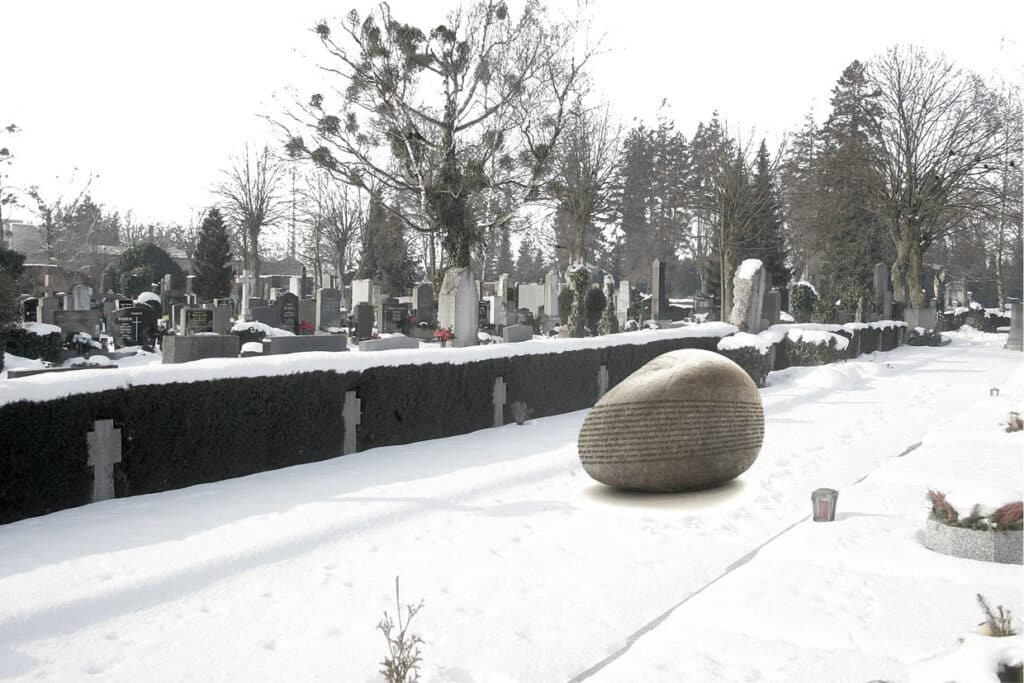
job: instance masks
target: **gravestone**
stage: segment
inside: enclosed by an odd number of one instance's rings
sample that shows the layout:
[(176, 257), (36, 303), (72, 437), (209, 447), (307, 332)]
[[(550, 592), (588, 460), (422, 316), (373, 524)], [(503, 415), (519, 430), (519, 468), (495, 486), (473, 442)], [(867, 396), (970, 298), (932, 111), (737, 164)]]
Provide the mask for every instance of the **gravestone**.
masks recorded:
[(510, 274), (504, 273), (498, 276), (496, 295), (500, 295), (503, 301), (509, 301), (509, 294)]
[(87, 465), (93, 468), (92, 502), (114, 498), (115, 494), (113, 465), (122, 461), (121, 444), (121, 433), (119, 429), (114, 429), (113, 420), (99, 420), (94, 422), (93, 431), (87, 433), (87, 446), (88, 452)]
[(544, 311), (551, 319), (558, 319), (560, 314), (558, 306), (558, 296), (560, 289), (559, 275), (557, 269), (552, 268), (545, 276), (544, 287)]
[(483, 282), (481, 285), (481, 297), (482, 299), (493, 296), (497, 293), (497, 282)]
[(39, 300), (34, 297), (28, 297), (22, 301), (23, 322), (38, 322), (37, 318), (38, 314)]
[(629, 309), (631, 301), (630, 284), (628, 280), (620, 280), (616, 302), (616, 313), (618, 318), (620, 330), (624, 330), (629, 319)]
[(947, 285), (945, 289), (944, 298), (944, 304), (946, 309), (951, 309), (957, 306), (966, 306), (967, 294), (966, 282), (963, 280), (958, 280)]
[(489, 299), (492, 297), (487, 297), (478, 301), (478, 328), (482, 328), (489, 325), (490, 306)]
[(272, 355), (309, 352), (340, 352), (347, 351), (347, 337), (343, 334), (326, 334), (322, 335), (302, 335), (267, 337), (262, 340), (263, 350), (263, 355)]
[(666, 320), (670, 319), (668, 298), (666, 286), (665, 273), (665, 263), (656, 257), (652, 263), (652, 278), (651, 285), (652, 289), (651, 306), (651, 319), (658, 321)]
[(372, 303), (372, 281), (368, 279), (358, 279), (352, 281), (352, 306), (355, 307), (360, 303)]
[(765, 309), (762, 314), (763, 319), (767, 321), (768, 325), (774, 325), (780, 323), (781, 301), (782, 296), (780, 290), (774, 289), (767, 293), (765, 301)]
[(302, 297), (302, 278), (299, 276), (289, 276), (287, 279), (287, 286), (288, 292), (298, 297)]
[(211, 309), (199, 309), (186, 307), (181, 310), (180, 329), (181, 334), (186, 335), (191, 335), (202, 332), (214, 332), (214, 311)]
[(342, 415), (344, 427), (343, 446), (343, 455), (350, 454), (356, 452), (357, 444), (357, 427), (361, 422), (361, 401), (354, 390), (345, 392)]
[(433, 286), (429, 283), (422, 283), (414, 286), (412, 292), (412, 309), (416, 317), (416, 322), (433, 323), (435, 319), (434, 310), (434, 293)]
[(760, 331), (761, 323), (761, 310), (764, 298), (764, 289), (766, 282), (766, 274), (762, 262), (756, 259), (747, 259), (742, 262), (735, 272), (733, 284), (733, 305), (730, 316), (730, 323), (744, 332), (756, 334)]
[(316, 292), (316, 322), (315, 326), (317, 330), (325, 330), (331, 327), (341, 327), (341, 291), (331, 288), (322, 288)]
[(538, 284), (521, 284), (518, 289), (518, 307), (521, 309), (529, 309), (535, 317), (539, 316), (541, 308), (545, 306), (545, 286)]
[(504, 343), (515, 343), (529, 341), (532, 339), (533, 333), (532, 327), (528, 325), (515, 324), (503, 326), (502, 334)]
[(889, 292), (889, 288), (890, 280), (888, 268), (884, 263), (877, 263), (874, 267), (873, 279), (875, 302), (879, 315), (883, 321), (892, 319), (892, 301)]
[(71, 298), (69, 310), (80, 311), (85, 311), (91, 309), (93, 289), (83, 284), (79, 284), (74, 286), (71, 291)]
[(504, 425), (504, 408), (507, 398), (506, 386), (502, 377), (495, 378), (492, 394), (493, 411), (493, 427), (500, 427)]
[(53, 316), (54, 312), (60, 309), (59, 301), (58, 297), (47, 294), (39, 299), (37, 313), (37, 321), (42, 323), (53, 324)]
[(309, 327), (314, 331), (316, 330), (317, 310), (316, 300), (312, 298), (302, 298), (298, 300), (298, 321), (308, 323)]
[(440, 327), (450, 327), (456, 337), (449, 342), (450, 346), (459, 347), (473, 346), (478, 343), (477, 333), (478, 329), (478, 305), (476, 277), (468, 266), (459, 268), (450, 268), (446, 273), (440, 292), (438, 321)]
[(251, 315), (252, 321), (268, 325), (275, 328), (280, 326), (280, 320), (276, 306), (251, 306), (249, 310)]
[(1009, 350), (1020, 351), (1024, 350), (1024, 305), (1020, 302), (1015, 302), (1010, 305), (1010, 311), (1011, 321), (1009, 334), (1005, 348)]
[(485, 300), (488, 306), (487, 319), (485, 323), (496, 328), (505, 325), (505, 306), (502, 297), (496, 295), (488, 296)]
[(58, 325), (61, 329), (62, 338), (66, 339), (79, 332), (83, 332), (97, 338), (100, 324), (98, 311), (88, 310), (58, 310), (53, 313), (53, 324)]
[(251, 320), (250, 308), (253, 295), (253, 289), (256, 281), (253, 275), (247, 271), (243, 271), (243, 273), (238, 279), (241, 285), (241, 298), (240, 296), (241, 308), (239, 318), (243, 321), (247, 321)]
[(284, 292), (278, 296), (275, 306), (279, 322), (279, 328), (295, 333), (297, 330), (299, 319), (299, 309), (298, 311), (299, 300), (297, 296), (290, 292)]
[(210, 358), (238, 357), (240, 350), (240, 336), (233, 334), (225, 335), (165, 335), (162, 339), (161, 344), (162, 362), (166, 364), (175, 364)]
[(118, 309), (107, 315), (107, 332), (114, 340), (115, 348), (120, 348), (126, 346), (147, 346), (150, 342), (151, 334), (155, 327), (156, 317), (152, 308), (140, 306)]
[(578, 451), (584, 470), (597, 481), (615, 487), (637, 491), (683, 491), (719, 485), (738, 476), (752, 465), (761, 449), (764, 433), (764, 412), (757, 385), (741, 367), (718, 353), (693, 348), (661, 354), (608, 391), (587, 415), (579, 432)]
[(172, 275), (168, 273), (162, 276), (160, 289), (162, 294), (169, 292), (172, 288)]
[(400, 332), (405, 329), (409, 308), (408, 304), (397, 303), (397, 300), (389, 299), (382, 303), (379, 309), (380, 313), (378, 323), (379, 333), (387, 333)]
[(233, 309), (230, 300), (218, 302), (213, 309), (213, 332), (220, 335), (224, 335), (229, 333), (231, 326), (231, 317)]
[(374, 339), (366, 339), (359, 342), (359, 352), (380, 351), (406, 349), (419, 349), (419, 341), (414, 338), (407, 337), (401, 334), (395, 334), (391, 336)]
[(371, 305), (367, 302), (360, 302), (355, 305), (355, 316), (356, 320), (355, 329), (355, 337), (360, 340), (369, 338), (372, 334), (372, 325), (373, 317)]

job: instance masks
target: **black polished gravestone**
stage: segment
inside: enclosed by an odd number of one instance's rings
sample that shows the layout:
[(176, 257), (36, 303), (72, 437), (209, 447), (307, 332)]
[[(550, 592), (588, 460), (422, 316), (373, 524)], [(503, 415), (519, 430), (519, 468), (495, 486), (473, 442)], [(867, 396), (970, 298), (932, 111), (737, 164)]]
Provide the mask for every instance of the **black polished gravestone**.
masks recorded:
[(299, 317), (298, 311), (299, 301), (296, 295), (289, 292), (286, 292), (278, 296), (275, 306), (278, 316), (280, 328), (295, 333), (298, 327)]
[(210, 309), (201, 309), (185, 308), (182, 312), (182, 321), (181, 325), (182, 333), (186, 335), (191, 335), (202, 332), (214, 332), (214, 310)]
[(107, 333), (111, 335), (114, 341), (115, 348), (127, 346), (146, 346), (150, 344), (156, 325), (156, 315), (153, 309), (147, 306), (134, 307), (118, 309), (107, 314)]
[(38, 299), (34, 297), (30, 297), (22, 300), (23, 314), (23, 322), (38, 322), (37, 318), (38, 308)]

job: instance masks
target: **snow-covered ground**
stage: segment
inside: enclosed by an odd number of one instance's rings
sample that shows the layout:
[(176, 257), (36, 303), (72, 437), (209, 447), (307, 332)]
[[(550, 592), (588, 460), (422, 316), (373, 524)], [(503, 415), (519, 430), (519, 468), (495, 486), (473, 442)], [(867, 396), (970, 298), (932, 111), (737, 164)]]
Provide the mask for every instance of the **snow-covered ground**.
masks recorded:
[[(977, 593), (1022, 614), (1022, 566), (998, 565), (938, 555), (922, 547), (927, 487), (1021, 487), (1023, 434), (1002, 432), (1008, 410), (1020, 408), (1024, 389), (1023, 355), (1001, 349), (1006, 335), (959, 334), (944, 348), (904, 348), (840, 364), (775, 372), (762, 392), (766, 415), (765, 445), (755, 465), (735, 482), (711, 492), (652, 496), (617, 492), (590, 481), (578, 462), (575, 439), (585, 411), (415, 445), (381, 448), (327, 461), (178, 491), (112, 500), (0, 527), (0, 678), (16, 680), (209, 681), (373, 681), (386, 650), (377, 624), (386, 609), (394, 616), (394, 577), (400, 575), (403, 602), (425, 602), (411, 629), (424, 637), (422, 681), (567, 681), (581, 676), (600, 681), (908, 681), (916, 662), (947, 652), (982, 619), (974, 601)], [(840, 490), (836, 523), (809, 522), (811, 490), (824, 486)]]

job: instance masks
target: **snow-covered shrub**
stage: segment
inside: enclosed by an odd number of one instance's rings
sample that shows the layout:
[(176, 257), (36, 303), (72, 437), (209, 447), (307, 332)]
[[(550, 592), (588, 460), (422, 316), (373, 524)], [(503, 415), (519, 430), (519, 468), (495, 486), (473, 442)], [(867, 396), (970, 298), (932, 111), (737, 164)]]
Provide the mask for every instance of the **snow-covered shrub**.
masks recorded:
[(532, 411), (523, 401), (515, 401), (510, 406), (512, 416), (516, 424), (521, 426), (524, 425), (531, 415)]
[(1024, 420), (1022, 420), (1021, 414), (1017, 412), (1010, 412), (1007, 421), (1007, 425), (1005, 431), (1009, 433), (1016, 432), (1024, 430)]
[(997, 610), (993, 611), (986, 600), (983, 595), (979, 593), (976, 596), (977, 601), (985, 617), (984, 626), (987, 627), (988, 634), (994, 637), (1007, 637), (1017, 635), (1013, 627), (1013, 621), (1012, 612), (1001, 605), (997, 606)]
[(849, 343), (848, 339), (836, 334), (819, 330), (803, 330), (796, 328), (788, 332), (782, 343), (785, 348), (785, 355), (788, 361), (788, 366), (809, 366), (822, 365), (845, 360)]
[(797, 323), (802, 323), (809, 322), (817, 304), (818, 297), (815, 288), (809, 283), (802, 281), (792, 284), (790, 295), (790, 312)]
[(1022, 510), (1024, 502), (1016, 501), (1003, 504), (997, 508), (993, 505), (974, 503), (969, 506), (970, 512), (962, 514), (967, 507), (962, 501), (954, 504), (945, 492), (928, 489), (927, 497), (931, 505), (931, 517), (937, 521), (950, 526), (985, 531), (1010, 531), (1022, 529)]
[(911, 346), (941, 346), (943, 341), (942, 335), (937, 331), (933, 329), (926, 330), (916, 326), (908, 331), (905, 343)]
[(736, 363), (748, 374), (758, 387), (765, 387), (765, 381), (770, 370), (768, 354), (763, 354), (757, 348), (750, 346), (728, 349), (719, 349), (719, 353)]
[(591, 287), (586, 292), (584, 302), (585, 308), (587, 329), (592, 335), (596, 335), (598, 332), (597, 328), (607, 301), (605, 295), (599, 288)]
[[(50, 328), (34, 327), (30, 324), (25, 324), (20, 326), (7, 329), (3, 333), (3, 343), (8, 353), (33, 360), (40, 359), (49, 362), (56, 362), (60, 360), (62, 349), (62, 336), (60, 332), (45, 332)], [(47, 333), (40, 334), (39, 330)]]

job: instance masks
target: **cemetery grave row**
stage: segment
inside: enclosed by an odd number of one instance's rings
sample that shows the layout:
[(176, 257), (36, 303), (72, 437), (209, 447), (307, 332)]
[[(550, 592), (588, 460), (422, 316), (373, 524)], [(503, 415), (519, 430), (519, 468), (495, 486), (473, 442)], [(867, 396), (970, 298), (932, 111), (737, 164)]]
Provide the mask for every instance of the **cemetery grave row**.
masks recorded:
[[(0, 489), (0, 524), (85, 503), (93, 499), (95, 462), (107, 467), (117, 496), (161, 491), (335, 457), (342, 453), (456, 435), (513, 421), (507, 406), (519, 401), (530, 407), (537, 418), (588, 408), (609, 388), (658, 355), (685, 347), (713, 350), (735, 329), (717, 322), (704, 327), (707, 336), (643, 333), (646, 343), (630, 343), (637, 335), (617, 335), (618, 339), (573, 342), (566, 350), (545, 352), (543, 341), (525, 355), (498, 355), (502, 348), (472, 351), (458, 362), (414, 362), (409, 364), (340, 366), (334, 370), (310, 370), (287, 374), (133, 384), (39, 401), (19, 400), (0, 405), (0, 480), (20, 484)], [(877, 328), (865, 327), (849, 330), (851, 341), (843, 355), (893, 347), (901, 341), (903, 327), (890, 324)], [(90, 450), (90, 443), (111, 441), (88, 436), (105, 420), (111, 420), (120, 444), (119, 462)], [(792, 360), (787, 334), (770, 350), (777, 370)], [(835, 361), (839, 357), (827, 354), (806, 359), (807, 363)], [(186, 377), (186, 366), (178, 366), (168, 377)]]

